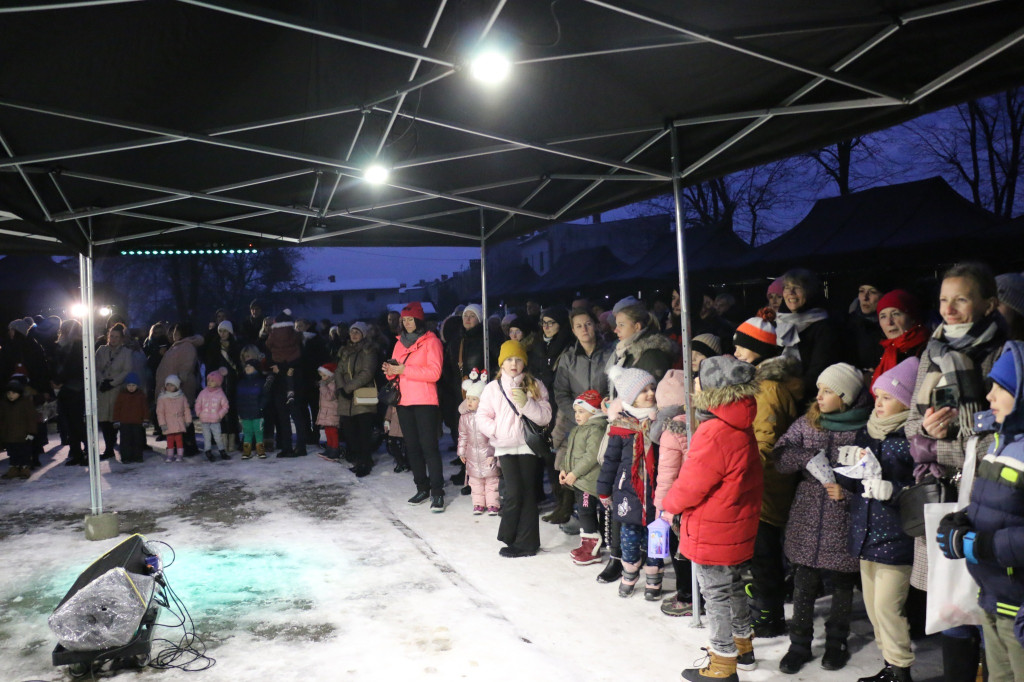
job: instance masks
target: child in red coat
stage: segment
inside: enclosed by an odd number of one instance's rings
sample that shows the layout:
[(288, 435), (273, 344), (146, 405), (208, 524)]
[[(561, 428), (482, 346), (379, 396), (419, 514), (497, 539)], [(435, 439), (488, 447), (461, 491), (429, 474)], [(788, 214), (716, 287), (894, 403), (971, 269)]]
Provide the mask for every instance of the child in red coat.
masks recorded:
[(705, 667), (684, 670), (683, 679), (694, 681), (707, 680), (737, 681), (736, 669), (751, 670), (756, 666), (751, 639), (751, 618), (741, 573), (743, 565), (753, 557), (763, 491), (763, 474), (757, 442), (752, 427), (757, 410), (755, 368), (730, 356), (706, 358), (701, 364), (693, 407), (699, 412), (710, 412), (710, 418), (703, 420), (694, 434), (678, 476), (662, 503), (664, 511), (674, 514), (682, 514), (680, 552), (693, 562), (707, 610), (711, 646), (707, 650), (710, 661)]

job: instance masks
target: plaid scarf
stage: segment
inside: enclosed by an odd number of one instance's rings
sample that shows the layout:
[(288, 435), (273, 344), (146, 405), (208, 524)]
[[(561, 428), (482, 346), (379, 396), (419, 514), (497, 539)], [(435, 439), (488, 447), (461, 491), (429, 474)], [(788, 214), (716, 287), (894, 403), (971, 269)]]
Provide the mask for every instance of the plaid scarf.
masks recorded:
[(915, 398), (919, 412), (923, 415), (931, 403), (931, 393), (934, 388), (956, 385), (959, 395), (957, 423), (950, 426), (949, 437), (955, 439), (957, 430), (963, 433), (973, 433), (973, 414), (983, 410), (986, 391), (979, 364), (1002, 337), (998, 323), (993, 317), (989, 316), (973, 324), (966, 334), (958, 338), (946, 338), (944, 324), (938, 327), (927, 344), (927, 350), (930, 358), (928, 367)]
[(642, 520), (645, 527), (647, 507), (646, 485), (649, 480), (651, 488), (654, 489), (656, 468), (654, 457), (653, 442), (650, 437), (651, 420), (647, 419), (641, 421), (624, 411), (620, 417), (614, 420), (610, 426), (608, 432), (609, 436), (619, 436), (625, 438), (633, 435), (633, 450), (631, 474), (631, 483), (634, 491), (641, 501)]

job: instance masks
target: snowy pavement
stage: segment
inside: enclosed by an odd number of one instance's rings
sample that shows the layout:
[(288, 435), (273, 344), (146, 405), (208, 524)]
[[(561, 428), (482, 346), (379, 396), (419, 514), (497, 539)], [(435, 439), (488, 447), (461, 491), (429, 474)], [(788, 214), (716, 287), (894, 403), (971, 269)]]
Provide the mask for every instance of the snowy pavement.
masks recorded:
[[(84, 539), (83, 516), (90, 508), (86, 468), (61, 466), (67, 449), (53, 449), (43, 457), (44, 467), (26, 481), (0, 481), (0, 681), (68, 680), (66, 669), (51, 666), (51, 653), (56, 643), (45, 621), (82, 569), (134, 531), (172, 546), (176, 557), (165, 575), (190, 612), (217, 665), (200, 673), (168, 670), (121, 671), (107, 679), (223, 682), (243, 680), (479, 680), (489, 682), (584, 680), (590, 682), (671, 681), (700, 658), (707, 631), (692, 628), (689, 618), (669, 618), (640, 594), (621, 600), (615, 587), (594, 581), (602, 566), (575, 567), (567, 555), (579, 540), (541, 522), (542, 553), (518, 560), (498, 557), (497, 517), (472, 516), (470, 498), (449, 487), (447, 512), (433, 515), (426, 505), (411, 507), (404, 501), (415, 491), (410, 474), (393, 474), (390, 456), (377, 454), (378, 465), (369, 477), (357, 480), (346, 468), (315, 457), (220, 462), (212, 465), (200, 457), (173, 465), (150, 453), (143, 464), (102, 463), (104, 510), (119, 512), (121, 537), (97, 543)], [(882, 663), (858, 595), (850, 645), (854, 657), (845, 670), (826, 673), (815, 659), (794, 677), (780, 674), (777, 666), (788, 645), (788, 639), (754, 640), (759, 670), (739, 673), (741, 681), (787, 680), (846, 681), (877, 672)], [(941, 679), (941, 658), (935, 640), (916, 643), (915, 680)], [(823, 624), (819, 612), (815, 655), (823, 650)], [(170, 629), (158, 628), (156, 636), (174, 636)], [(164, 610), (160, 623), (172, 620)]]

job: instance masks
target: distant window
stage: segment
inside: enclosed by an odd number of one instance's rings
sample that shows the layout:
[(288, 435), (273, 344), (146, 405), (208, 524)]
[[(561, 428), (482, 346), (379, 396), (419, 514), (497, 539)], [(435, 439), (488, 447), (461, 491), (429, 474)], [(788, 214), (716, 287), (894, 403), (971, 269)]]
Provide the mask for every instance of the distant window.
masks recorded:
[(331, 298), (331, 302), (332, 314), (336, 315), (344, 313), (344, 294), (333, 294)]

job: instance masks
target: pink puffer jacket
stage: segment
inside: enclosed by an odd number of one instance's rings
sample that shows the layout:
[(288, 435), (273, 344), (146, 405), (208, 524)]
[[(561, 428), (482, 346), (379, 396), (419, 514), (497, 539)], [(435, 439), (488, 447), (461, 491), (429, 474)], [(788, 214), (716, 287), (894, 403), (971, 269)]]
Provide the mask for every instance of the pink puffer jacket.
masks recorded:
[(459, 406), (460, 415), (457, 453), (460, 457), (464, 458), (468, 475), (477, 478), (487, 478), (499, 475), (500, 471), (494, 451), (487, 438), (480, 431), (475, 418), (475, 413), (468, 411), (466, 401)]
[(162, 431), (166, 434), (185, 433), (188, 424), (192, 422), (192, 415), (185, 395), (181, 390), (171, 394), (163, 391), (158, 398), (156, 408), (157, 419)]
[[(520, 385), (522, 374), (514, 378), (520, 381), (516, 382), (511, 377), (499, 373), (499, 377), (487, 385), (480, 399), (480, 404), (476, 414), (476, 420), (480, 430), (489, 440), (492, 447), (499, 448), (519, 447), (526, 444), (521, 419), (506, 399), (505, 394), (510, 400), (514, 382)], [(523, 408), (517, 408), (522, 414), (541, 426), (545, 426), (551, 421), (552, 413), (547, 391), (542, 382), (535, 381), (540, 394), (539, 401), (529, 396)], [(504, 396), (501, 390), (504, 386)]]
[[(437, 383), (441, 375), (443, 355), (442, 345), (439, 339), (433, 332), (427, 331), (408, 348), (401, 343), (401, 336), (395, 345), (392, 357), (405, 365), (405, 370), (398, 381), (401, 394), (400, 406), (431, 405), (438, 406)], [(389, 381), (394, 375), (387, 374)]]
[(336, 384), (333, 375), (330, 379), (319, 381), (319, 410), (316, 421), (317, 426), (332, 427), (339, 427), (338, 400), (336, 393)]
[(195, 409), (198, 419), (204, 423), (216, 423), (221, 421), (227, 413), (229, 409), (229, 402), (224, 392), (220, 386), (207, 386), (207, 388), (203, 389), (196, 398)]

